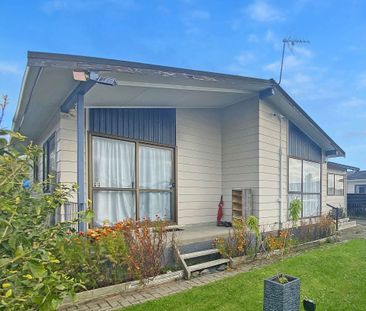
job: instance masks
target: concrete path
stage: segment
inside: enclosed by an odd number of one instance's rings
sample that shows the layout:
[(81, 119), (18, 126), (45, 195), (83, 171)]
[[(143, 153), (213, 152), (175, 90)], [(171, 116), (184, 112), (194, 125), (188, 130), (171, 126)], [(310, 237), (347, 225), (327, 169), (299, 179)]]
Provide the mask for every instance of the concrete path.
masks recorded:
[[(59, 309), (59, 311), (84, 310), (94, 310), (103, 311), (118, 310), (125, 307), (156, 299), (186, 290), (197, 286), (201, 286), (209, 283), (218, 280), (244, 272), (247, 272), (251, 270), (255, 267), (259, 267), (271, 264), (273, 260), (267, 260), (259, 260), (249, 263), (244, 264), (235, 270), (219, 272), (200, 276), (189, 280), (182, 280), (170, 282), (153, 287), (146, 287), (146, 288), (131, 292), (124, 292), (111, 296), (105, 297), (85, 303), (77, 304), (64, 308)], [(366, 238), (366, 220), (364, 225), (360, 224), (355, 227), (343, 230), (339, 232), (340, 241), (343, 241), (358, 238)]]

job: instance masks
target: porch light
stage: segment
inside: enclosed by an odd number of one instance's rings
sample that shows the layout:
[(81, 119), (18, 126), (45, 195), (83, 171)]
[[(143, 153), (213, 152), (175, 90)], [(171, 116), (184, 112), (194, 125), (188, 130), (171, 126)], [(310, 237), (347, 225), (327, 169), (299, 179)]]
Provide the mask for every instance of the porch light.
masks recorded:
[(75, 71), (73, 71), (73, 76), (74, 80), (82, 82), (90, 81), (94, 81), (95, 83), (112, 86), (116, 86), (117, 84), (116, 80), (114, 78), (101, 76), (95, 72)]
[(89, 77), (88, 76), (86, 72), (82, 71), (73, 71), (73, 76), (74, 80), (78, 81), (82, 81), (83, 82), (87, 81)]

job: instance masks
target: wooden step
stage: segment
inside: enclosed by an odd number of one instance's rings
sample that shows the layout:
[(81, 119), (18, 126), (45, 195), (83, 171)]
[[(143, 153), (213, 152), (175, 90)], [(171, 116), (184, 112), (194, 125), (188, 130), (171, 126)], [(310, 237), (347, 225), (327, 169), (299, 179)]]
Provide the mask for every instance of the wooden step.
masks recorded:
[(223, 259), (219, 259), (211, 261), (203, 262), (204, 263), (197, 264), (190, 266), (186, 267), (190, 274), (191, 273), (195, 271), (203, 270), (209, 268), (229, 263), (230, 261), (229, 259), (221, 258)]
[(341, 218), (338, 220), (340, 224), (341, 223), (348, 223), (349, 222), (349, 218), (348, 217), (346, 218)]
[(183, 254), (181, 254), (181, 257), (186, 260), (187, 259), (197, 258), (199, 257), (206, 256), (219, 253), (219, 250), (217, 249), (210, 249), (206, 250), (194, 252)]
[(348, 221), (350, 222), (339, 223), (339, 228), (337, 229), (342, 230), (354, 227), (357, 225), (356, 221)]

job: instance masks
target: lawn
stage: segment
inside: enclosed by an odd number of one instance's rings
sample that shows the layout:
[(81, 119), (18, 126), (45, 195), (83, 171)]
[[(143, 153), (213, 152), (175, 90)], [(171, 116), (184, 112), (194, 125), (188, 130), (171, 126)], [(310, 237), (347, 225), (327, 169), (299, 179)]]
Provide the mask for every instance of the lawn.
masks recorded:
[(366, 240), (354, 240), (349, 242), (340, 244), (328, 244), (320, 248), (312, 250), (302, 254), (271, 265), (253, 270), (247, 273), (242, 273), (201, 287), (197, 287), (177, 294), (124, 309), (129, 311), (150, 310), (189, 311), (212, 310), (249, 311), (262, 310), (263, 294), (263, 279), (273, 275), (279, 270), (301, 278), (301, 298), (307, 297), (316, 301), (318, 310), (366, 310)]

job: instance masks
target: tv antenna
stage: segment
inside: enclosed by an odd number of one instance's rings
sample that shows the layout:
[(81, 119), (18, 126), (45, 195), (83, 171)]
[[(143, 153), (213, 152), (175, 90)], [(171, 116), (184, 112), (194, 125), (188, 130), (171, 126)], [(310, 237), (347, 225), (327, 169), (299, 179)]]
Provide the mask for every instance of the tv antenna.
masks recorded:
[(283, 68), (285, 51), (286, 45), (292, 52), (293, 50), (293, 46), (294, 48), (295, 44), (307, 44), (311, 42), (307, 40), (293, 39), (289, 38), (285, 38), (282, 40), (283, 44), (282, 54), (281, 63), (280, 73), (279, 80), (278, 84), (280, 84), (282, 79)]

